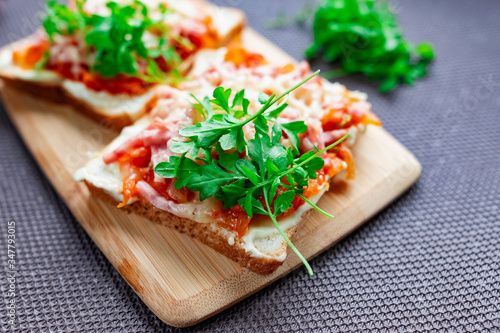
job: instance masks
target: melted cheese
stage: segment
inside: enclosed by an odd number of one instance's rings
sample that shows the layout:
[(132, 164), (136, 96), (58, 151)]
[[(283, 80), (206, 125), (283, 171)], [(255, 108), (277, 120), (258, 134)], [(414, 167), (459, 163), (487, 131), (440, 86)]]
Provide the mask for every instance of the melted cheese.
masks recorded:
[(78, 181), (86, 180), (96, 187), (103, 189), (106, 193), (110, 195), (119, 202), (123, 202), (123, 197), (121, 193), (123, 186), (123, 181), (120, 175), (119, 166), (116, 164), (106, 165), (101, 158), (96, 158), (89, 161), (85, 167), (80, 169), (75, 172), (74, 179)]
[[(281, 236), (272, 221), (268, 218), (265, 219), (256, 224), (251, 224), (247, 233), (241, 240), (242, 247), (253, 257), (260, 258), (264, 257), (269, 258), (273, 258), (281, 262), (285, 260), (286, 254), (285, 240)], [(296, 226), (301, 220), (305, 213), (312, 208), (308, 203), (303, 203), (295, 212), (279, 221), (278, 222), (280, 226), (285, 232)], [(314, 203), (317, 203), (327, 189), (325, 186), (321, 191), (309, 199)]]
[(143, 95), (135, 96), (130, 96), (126, 94), (112, 95), (104, 91), (95, 91), (88, 88), (81, 82), (68, 80), (64, 80), (62, 86), (67, 92), (76, 98), (85, 102), (91, 106), (98, 109), (103, 114), (107, 116), (128, 115), (133, 116), (142, 111), (147, 103), (154, 97), (158, 89), (158, 86), (150, 89)]
[[(123, 195), (121, 194), (123, 187), (123, 183), (118, 164), (114, 163), (107, 165), (103, 162), (102, 156), (113, 151), (129, 139), (144, 130), (150, 123), (151, 119), (148, 117), (144, 117), (139, 120), (133, 125), (124, 128), (118, 137), (111, 142), (99, 155), (89, 161), (84, 167), (77, 170), (74, 175), (75, 181), (79, 181), (86, 180), (95, 186), (102, 189), (118, 201), (123, 202)], [(132, 200), (128, 202), (131, 203), (136, 200)]]

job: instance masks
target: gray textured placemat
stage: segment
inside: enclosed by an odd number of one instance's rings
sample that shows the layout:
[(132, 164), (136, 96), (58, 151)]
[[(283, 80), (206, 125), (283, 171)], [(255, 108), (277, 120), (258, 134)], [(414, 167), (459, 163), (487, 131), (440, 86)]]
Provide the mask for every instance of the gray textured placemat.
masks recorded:
[[(312, 261), (316, 274), (311, 279), (302, 268), (229, 309), (186, 331), (316, 331), (500, 331), (500, 3), (496, 1), (426, 1), (396, 1), (401, 24), (409, 39), (415, 42), (430, 41), (436, 46), (437, 58), (430, 71), (430, 76), (412, 88), (402, 88), (388, 96), (378, 96), (375, 85), (360, 77), (340, 79), (350, 88), (368, 92), (375, 111), (383, 121), (385, 128), (412, 151), (423, 164), (423, 175), (410, 191), (342, 242)], [(52, 189), (2, 110), (0, 114), (0, 231), (0, 264), (5, 271), (7, 258), (6, 241), (7, 221), (16, 221), (18, 273), (17, 286), (18, 330), (24, 332), (73, 331), (106, 332), (110, 331), (153, 332), (176, 330), (162, 323), (140, 300), (93, 243)], [(310, 41), (309, 30), (298, 27), (269, 30), (264, 29), (264, 22), (282, 10), (293, 13), (303, 7), (301, 1), (223, 0), (219, 4), (239, 6), (246, 12), (250, 25), (298, 59)], [(30, 33), (38, 24), (33, 13), (41, 10), (44, 0), (0, 0), (0, 45)], [(5, 300), (0, 313), (2, 332), (15, 330), (6, 322)], [(2, 295), (6, 294), (7, 283), (3, 275), (0, 283)]]

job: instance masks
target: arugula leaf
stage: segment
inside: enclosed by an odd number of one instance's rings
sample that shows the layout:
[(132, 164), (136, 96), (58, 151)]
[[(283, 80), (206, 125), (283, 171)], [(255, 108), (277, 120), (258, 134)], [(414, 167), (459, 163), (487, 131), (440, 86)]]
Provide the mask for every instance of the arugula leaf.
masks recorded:
[(304, 133), (308, 130), (308, 126), (306, 125), (305, 125), (304, 121), (297, 121), (293, 122), (285, 123), (281, 124), (281, 127), (285, 133), (286, 133), (290, 140), (295, 150), (298, 150), (300, 146), (298, 135), (298, 134), (303, 133)]
[(194, 98), (197, 103), (191, 103), (200, 114), (204, 116), (205, 120), (206, 119), (213, 116), (214, 112), (209, 99), (206, 95), (200, 102), (191, 92), (191, 97)]
[(58, 4), (56, 0), (51, 0), (46, 3), (47, 11), (47, 19), (44, 20), (42, 24), (48, 35), (50, 40), (52, 41), (55, 34), (70, 35), (74, 33), (79, 27), (79, 22), (76, 14), (64, 5)]
[(268, 111), (267, 118), (277, 118), (282, 111), (289, 105), (285, 103), (282, 103), (282, 104), (273, 110), (269, 112)]
[(197, 163), (190, 159), (175, 156), (171, 156), (169, 161), (163, 162), (158, 163), (155, 167), (155, 172), (160, 176), (164, 178), (179, 178), (175, 185), (177, 189), (179, 189), (186, 185), (189, 180), (190, 175), (194, 172), (198, 171), (199, 167), (200, 167)]
[[(237, 106), (243, 105), (244, 98), (244, 94), (245, 90), (243, 88), (242, 90), (238, 92), (235, 96), (233, 100), (232, 107), (233, 108), (235, 108)], [(248, 108), (248, 105), (247, 106)]]
[[(277, 97), (264, 95), (268, 97), (264, 103), (259, 111), (250, 117), (246, 117), (249, 100), (244, 98), (244, 91), (237, 92), (237, 105), (241, 99), (242, 110), (229, 107), (229, 101), (231, 93), (231, 89), (225, 90), (221, 87), (216, 88), (213, 93), (214, 99), (210, 100), (209, 102), (218, 106), (226, 112), (225, 114), (213, 114), (203, 122), (182, 128), (179, 132), (179, 134), (191, 140), (192, 144), (176, 144), (171, 147), (172, 151), (179, 153), (184, 153), (191, 150), (191, 156), (196, 156), (199, 149), (211, 149), (215, 144), (219, 152), (233, 148), (237, 148), (238, 152), (243, 152), (247, 144), (244, 139), (243, 130), (243, 126), (250, 122), (255, 120), (256, 128), (262, 134), (268, 130), (266, 118), (262, 116), (276, 103), (286, 95), (319, 73), (319, 70), (296, 85)], [(212, 107), (197, 99), (195, 99), (198, 103), (198, 108), (203, 109), (202, 113), (209, 115)], [(238, 112), (244, 112), (239, 118), (235, 116)]]
[(260, 104), (265, 104), (268, 100), (270, 97), (266, 94), (262, 92), (260, 92), (258, 96), (258, 100)]
[(287, 191), (278, 195), (275, 201), (274, 202), (274, 215), (277, 216), (285, 212), (292, 207), (292, 203), (295, 198), (296, 193), (293, 191)]
[(210, 102), (219, 106), (228, 113), (230, 113), (229, 100), (230, 95), (231, 97), (231, 89), (224, 90), (224, 88), (223, 87), (219, 87), (214, 90), (213, 95), (214, 99)]
[(215, 194), (215, 198), (223, 202), (224, 204), (223, 208), (230, 208), (236, 205), (241, 199), (241, 193), (248, 191), (245, 187), (245, 179), (240, 179), (228, 184), (221, 187), (220, 191)]
[(230, 171), (237, 172), (236, 167), (236, 162), (240, 160), (237, 152), (233, 152), (232, 154), (228, 153), (221, 153), (219, 156), (219, 165), (224, 168)]
[(189, 151), (192, 158), (196, 158), (199, 152), (199, 150), (196, 146), (194, 142), (190, 141), (176, 141), (171, 144), (170, 149), (172, 152), (176, 153), (183, 154)]
[(163, 162), (158, 163), (155, 168), (155, 172), (160, 176), (164, 178), (184, 177), (188, 176), (190, 172), (197, 171), (200, 166), (195, 162), (193, 160), (176, 156), (171, 156), (169, 161)]
[(272, 160), (277, 159), (281, 157), (286, 157), (286, 148), (282, 145), (278, 143), (272, 144), (269, 135), (265, 134), (266, 135), (257, 135), (252, 139), (248, 141), (248, 156), (259, 166), (260, 170), (265, 170), (265, 164), (268, 159)]
[(242, 130), (238, 128), (232, 128), (228, 133), (221, 136), (219, 142), (222, 149), (223, 150), (228, 150), (236, 146), (238, 142), (238, 133)]
[(274, 143), (278, 143), (281, 141), (282, 135), (282, 129), (281, 125), (277, 122), (275, 122), (272, 128), (272, 142)]
[(258, 136), (267, 135), (269, 130), (268, 122), (266, 118), (262, 116), (259, 116), (255, 118), (254, 123), (254, 127), (256, 132)]
[(204, 200), (210, 197), (215, 195), (218, 190), (224, 185), (238, 178), (242, 178), (242, 176), (234, 175), (222, 170), (215, 162), (210, 164), (205, 164), (199, 167), (198, 172), (193, 174), (188, 178), (186, 186), (191, 190), (199, 192), (200, 196), (200, 200)]
[[(248, 168), (244, 166), (241, 166), (240, 168), (246, 177), (250, 180), (253, 185), (258, 185), (259, 181), (259, 179), (255, 172)], [(249, 210), (247, 211), (251, 212), (251, 210)], [(247, 192), (247, 196), (249, 195)], [(246, 208), (248, 209), (248, 207)]]

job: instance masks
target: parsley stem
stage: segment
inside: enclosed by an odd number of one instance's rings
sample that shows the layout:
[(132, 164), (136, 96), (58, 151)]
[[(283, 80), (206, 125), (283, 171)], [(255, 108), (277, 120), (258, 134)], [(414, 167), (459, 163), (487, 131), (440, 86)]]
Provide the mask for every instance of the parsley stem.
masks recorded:
[(314, 273), (310, 265), (304, 257), (296, 248), (286, 235), (279, 225), (274, 215), (271, 211), (267, 193), (268, 192), (264, 190), (263, 192), (264, 198), (266, 205), (266, 209), (268, 213), (268, 215), (271, 219), (282, 237), (283, 237), (290, 247), (296, 254), (303, 263), (308, 271), (309, 275), (313, 277)]
[(322, 214), (330, 218), (334, 218), (334, 216), (324, 211), (315, 204), (308, 199), (306, 197), (299, 193), (296, 194), (316, 210)]

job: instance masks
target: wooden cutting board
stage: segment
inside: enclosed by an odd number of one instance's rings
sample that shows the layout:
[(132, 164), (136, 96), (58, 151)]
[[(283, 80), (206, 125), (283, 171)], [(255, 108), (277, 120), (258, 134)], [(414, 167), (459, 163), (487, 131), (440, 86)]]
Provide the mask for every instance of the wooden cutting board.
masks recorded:
[[(91, 197), (85, 185), (73, 181), (73, 172), (85, 164), (90, 153), (98, 151), (113, 139), (117, 134), (84, 117), (67, 106), (48, 103), (5, 86), (1, 91), (3, 101), (13, 122), (45, 174), (74, 215), (97, 245), (123, 277), (152, 311), (162, 320), (168, 324), (179, 327), (190, 326), (211, 316), (252, 294), (300, 266), (301, 262), (291, 250), (282, 266), (273, 274), (264, 276), (248, 271), (194, 239), (135, 215), (130, 215), (107, 203)], [(418, 179), (422, 167), (411, 153), (383, 129), (369, 126), (366, 133), (360, 137), (353, 151), (357, 169), (356, 180), (346, 181), (340, 176), (336, 178), (330, 190), (319, 203), (320, 207), (336, 216), (333, 221), (314, 211), (302, 225), (293, 241), (296, 247), (309, 259), (327, 249), (354, 230), (408, 189)], [(244, 33), (243, 40), (249, 48), (259, 51), (274, 62), (287, 63), (294, 60), (284, 52), (248, 28)]]

